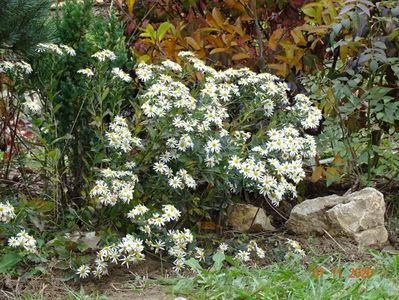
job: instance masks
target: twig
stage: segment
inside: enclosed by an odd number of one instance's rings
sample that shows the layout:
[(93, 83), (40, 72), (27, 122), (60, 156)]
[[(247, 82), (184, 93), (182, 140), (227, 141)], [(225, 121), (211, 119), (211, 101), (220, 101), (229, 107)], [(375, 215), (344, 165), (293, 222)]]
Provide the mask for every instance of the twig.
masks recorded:
[(252, 220), (251, 225), (250, 224), (249, 231), (251, 229), (258, 214), (261, 208), (259, 206), (254, 217)]
[(15, 140), (15, 138), (17, 135), (17, 130), (19, 121), (20, 113), (20, 107), (18, 103), (17, 109), (16, 107), (17, 113), (15, 121), (15, 124), (11, 138), (11, 143), (10, 147), (9, 156), (7, 163), (6, 170), (4, 176), (5, 179), (8, 179), (9, 174), (9, 170), (11, 162)]
[(265, 65), (263, 49), (262, 32), (263, 31), (258, 18), (256, 6), (256, 0), (250, 0), (249, 5), (245, 5), (245, 8), (248, 14), (249, 15), (254, 19), (255, 29), (258, 47), (259, 48), (258, 57), (258, 61), (260, 69), (263, 70)]
[(269, 203), (268, 199), (264, 196), (265, 199), (269, 206), (281, 217), (286, 221), (289, 219), (286, 217), (281, 213), (270, 203)]
[(328, 232), (328, 230), (327, 232), (324, 228), (323, 230), (337, 245), (346, 253), (347, 251), (335, 240), (337, 239), (333, 239), (335, 238), (331, 236)]
[(346, 196), (350, 194), (357, 189), (360, 183), (360, 177), (357, 177), (355, 182), (352, 187), (347, 190), (343, 195), (344, 196)]

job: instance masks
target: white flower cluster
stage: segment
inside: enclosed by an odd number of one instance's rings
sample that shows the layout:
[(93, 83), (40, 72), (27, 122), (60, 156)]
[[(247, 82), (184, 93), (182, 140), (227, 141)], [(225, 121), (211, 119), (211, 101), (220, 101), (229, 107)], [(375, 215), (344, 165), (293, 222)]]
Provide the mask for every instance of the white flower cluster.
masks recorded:
[(27, 251), (31, 253), (35, 253), (37, 252), (36, 245), (37, 244), (36, 240), (25, 231), (23, 230), (14, 237), (11, 237), (8, 241), (9, 246), (15, 248), (20, 247)]
[(56, 53), (57, 55), (64, 56), (62, 55), (76, 56), (76, 51), (71, 47), (66, 45), (60, 44), (59, 45), (51, 43), (39, 43), (36, 50), (38, 53), (51, 52)]
[[(188, 52), (184, 52), (179, 55), (188, 61), (186, 73), (179, 64), (168, 61), (155, 65), (140, 64), (135, 72), (146, 87), (139, 97), (142, 110), (146, 118), (142, 123), (148, 127), (151, 150), (159, 150), (151, 167), (173, 190), (195, 189), (202, 178), (196, 178), (187, 171), (211, 168), (219, 175), (228, 177), (228, 185), (233, 191), (243, 180), (247, 188), (257, 190), (277, 204), (288, 194), (296, 195), (296, 185), (305, 175), (303, 169), (304, 160), (316, 154), (314, 138), (303, 133), (303, 129), (316, 127), (320, 119), (320, 111), (313, 107), (306, 96), (300, 94), (293, 105), (288, 101), (286, 84), (279, 81), (277, 77), (267, 73), (257, 74), (247, 69), (218, 71), (208, 66)], [(189, 229), (166, 231), (167, 222), (179, 220), (181, 212), (171, 205), (164, 205), (160, 211), (155, 211), (142, 204), (138, 204), (128, 214), (128, 218), (135, 223), (146, 237), (140, 240), (132, 236), (126, 237), (121, 243), (134, 244), (133, 255), (127, 255), (121, 244), (109, 246), (101, 250), (93, 273), (87, 265), (79, 267), (78, 274), (85, 278), (91, 272), (97, 276), (105, 275), (107, 262), (127, 264), (144, 259), (142, 255), (144, 244), (156, 253), (166, 250), (173, 259), (175, 272), (184, 269), (187, 258), (191, 256), (201, 261), (205, 259), (205, 249), (189, 247), (194, 238)], [(106, 205), (114, 205), (119, 202), (127, 203), (133, 199), (133, 192), (138, 179), (133, 172), (134, 164), (127, 163), (124, 171), (102, 170), (103, 180), (97, 181), (90, 194)], [(115, 117), (106, 136), (111, 146), (123, 153), (129, 152), (134, 148), (144, 148), (142, 141), (132, 136), (125, 118)], [(254, 253), (258, 258), (265, 258), (265, 252), (252, 240), (245, 250), (237, 251), (235, 258), (246, 263)], [(248, 117), (254, 118), (268, 128), (263, 135), (254, 133), (253, 124), (240, 123)], [(201, 72), (200, 80), (189, 86), (186, 82), (193, 83), (193, 79), (184, 77), (195, 72)], [(114, 68), (113, 75), (123, 80), (124, 75)], [(106, 60), (108, 53), (95, 55), (100, 60)], [(220, 244), (219, 251), (225, 252), (229, 247), (225, 244)], [(281, 111), (285, 112), (282, 117), (273, 115)], [(237, 111), (231, 116), (230, 111)], [(276, 121), (271, 125), (271, 118)]]
[(41, 101), (39, 96), (38, 93), (37, 93), (33, 91), (26, 91), (24, 94), (25, 98), (25, 102), (24, 105), (30, 112), (35, 113), (36, 113), (41, 111), (42, 107)]
[(299, 113), (299, 118), (301, 119), (301, 123), (304, 129), (306, 129), (317, 128), (322, 118), (322, 114), (320, 110), (312, 105), (312, 104), (309, 98), (302, 94), (300, 94), (295, 97), (296, 102), (292, 109), (297, 112)]
[(14, 207), (8, 202), (4, 203), (0, 203), (0, 221), (4, 223), (8, 223), (17, 216), (15, 214)]
[(146, 82), (147, 82), (154, 78), (154, 74), (152, 71), (152, 67), (144, 63), (141, 63), (136, 70), (136, 74), (141, 81)]
[(95, 53), (91, 56), (96, 59), (101, 64), (94, 64), (94, 66), (81, 69), (77, 71), (78, 74), (82, 74), (88, 78), (90, 78), (98, 74), (111, 74), (113, 79), (120, 80), (126, 83), (131, 82), (132, 80), (131, 76), (123, 71), (123, 70), (117, 67), (113, 67), (110, 71), (104, 70), (102, 62), (108, 61), (113, 61), (117, 58), (114, 52), (110, 50), (106, 49)]
[(311, 157), (316, 154), (316, 146), (313, 137), (307, 135), (301, 137), (299, 131), (291, 126), (288, 126), (279, 130), (273, 129), (268, 132), (269, 141), (263, 146), (258, 146), (251, 149), (252, 155), (244, 160), (235, 155), (230, 158), (229, 167), (237, 169), (244, 178), (251, 180), (251, 186), (257, 189), (263, 195), (268, 197), (274, 204), (278, 204), (286, 194), (291, 194), (296, 197), (296, 190), (295, 185), (299, 183), (305, 176), (303, 169), (303, 159)]
[[(143, 241), (131, 235), (127, 235), (120, 243), (105, 247), (98, 252), (93, 272), (89, 266), (85, 265), (80, 266), (77, 270), (77, 274), (82, 278), (87, 277), (91, 272), (95, 277), (100, 277), (107, 274), (107, 263), (109, 262), (128, 266), (139, 261), (144, 260), (145, 257), (143, 253), (144, 249)], [(171, 205), (163, 205), (162, 210), (162, 214), (158, 213), (152, 213), (145, 215), (150, 211), (146, 206), (139, 204), (134, 207), (128, 214), (128, 218), (135, 222), (141, 224), (141, 229), (149, 238), (144, 242), (156, 253), (165, 250), (165, 241), (158, 237), (166, 223), (179, 220), (181, 212)], [(177, 271), (184, 267), (184, 258), (186, 255), (187, 245), (193, 241), (193, 237), (190, 230), (186, 229), (182, 231), (170, 231), (167, 233), (166, 240), (169, 240), (171, 245), (168, 252), (175, 258), (175, 265)], [(196, 256), (200, 256), (201, 252), (199, 248), (196, 252)], [(154, 241), (150, 237), (159, 238)]]
[(113, 68), (111, 72), (114, 76), (114, 78), (118, 78), (126, 82), (130, 82), (132, 79), (128, 74), (124, 72), (119, 68)]
[(128, 234), (118, 244), (114, 244), (110, 246), (106, 246), (97, 253), (97, 257), (92, 271), (89, 265), (82, 265), (78, 268), (76, 273), (82, 278), (87, 278), (91, 272), (94, 277), (101, 277), (108, 274), (108, 263), (111, 263), (124, 265), (128, 268), (133, 264), (138, 262), (144, 260), (145, 256), (143, 253), (144, 249), (143, 241), (133, 236)]
[(77, 73), (82, 74), (88, 77), (90, 77), (94, 76), (94, 72), (91, 70), (93, 69), (87, 68), (83, 69), (81, 69), (77, 71)]
[[(163, 141), (167, 149), (153, 166), (157, 173), (166, 176), (169, 186), (176, 190), (197, 187), (196, 179), (175, 172), (169, 164), (188, 156), (193, 151), (202, 152), (204, 162), (207, 168), (224, 167), (230, 170), (235, 170), (246, 179), (246, 185), (252, 189), (256, 189), (271, 200), (276, 205), (287, 195), (296, 196), (296, 186), (305, 176), (303, 169), (304, 160), (315, 155), (316, 149), (314, 138), (300, 130), (317, 127), (321, 119), (321, 113), (305, 95), (296, 95), (294, 105), (290, 104), (287, 95), (287, 85), (279, 80), (276, 76), (266, 73), (257, 74), (246, 68), (218, 71), (206, 65), (189, 52), (182, 52), (178, 55), (188, 61), (187, 67), (194, 71), (203, 73), (204, 79), (191, 89), (182, 82), (182, 68), (168, 60), (159, 65), (140, 64), (136, 70), (137, 76), (147, 85), (140, 98), (142, 102), (141, 108), (149, 121), (164, 127), (168, 137)], [(228, 106), (237, 102), (256, 113), (262, 113), (264, 118), (270, 118), (279, 111), (286, 111), (285, 120), (274, 129), (270, 129), (259, 146), (248, 147), (245, 143), (251, 143), (251, 133), (243, 131), (228, 132)]]
[(29, 74), (33, 72), (32, 68), (30, 64), (24, 61), (14, 62), (7, 61), (4, 61), (0, 62), (0, 72), (19, 72), (23, 74)]
[(129, 129), (128, 130), (128, 125), (125, 119), (121, 117), (117, 116), (110, 126), (110, 131), (105, 134), (110, 144), (110, 146), (123, 152), (129, 152), (132, 148), (132, 146), (139, 147), (143, 147), (142, 142), (138, 137), (133, 137)]
[[(174, 259), (174, 266), (175, 271), (180, 271), (185, 266), (185, 258), (187, 255), (187, 247), (193, 240), (193, 236), (188, 228), (181, 231), (175, 230), (168, 231), (167, 236), (159, 237), (160, 232), (168, 222), (176, 221), (181, 217), (181, 212), (172, 205), (163, 205), (162, 209), (162, 213), (153, 213), (146, 216), (144, 215), (150, 210), (145, 206), (141, 204), (136, 206), (129, 212), (128, 217), (133, 221), (142, 221), (141, 231), (148, 235), (149, 239), (146, 240), (146, 244), (156, 253), (165, 250), (166, 244), (168, 244), (168, 252)], [(198, 248), (195, 255), (202, 257), (201, 253), (205, 254)], [(154, 240), (157, 236), (158, 238)]]
[(290, 255), (292, 253), (296, 254), (300, 256), (305, 256), (305, 252), (302, 248), (300, 244), (296, 241), (289, 239), (287, 239), (287, 243), (289, 247), (289, 250), (288, 255)]
[(96, 197), (101, 205), (106, 205), (113, 206), (119, 202), (125, 203), (129, 203), (133, 199), (133, 195), (135, 186), (138, 181), (137, 175), (136, 175), (131, 171), (113, 171), (109, 169), (101, 170), (105, 174), (106, 180), (97, 180), (95, 185), (89, 194), (93, 197)]
[(255, 253), (257, 257), (262, 259), (265, 257), (265, 253), (263, 249), (257, 245), (257, 243), (253, 240), (251, 240), (248, 245), (247, 248), (247, 250), (239, 250), (237, 254), (235, 255), (235, 259), (236, 259), (242, 262), (247, 262), (251, 260), (251, 253)]
[[(144, 222), (145, 226), (142, 230), (143, 231), (150, 235), (152, 231), (150, 226), (155, 226), (161, 228), (165, 225), (165, 223), (178, 220), (181, 214), (180, 211), (171, 205), (163, 205), (162, 214), (158, 213), (153, 213), (151, 217), (147, 218)], [(149, 210), (145, 205), (139, 204), (132, 209), (128, 214), (128, 218), (134, 221), (138, 219), (138, 218), (143, 219), (143, 217)]]
[(96, 59), (101, 62), (105, 62), (107, 60), (113, 61), (116, 60), (116, 55), (110, 50), (107, 49), (99, 51), (92, 55), (92, 57)]
[[(173, 243), (172, 247), (168, 250), (168, 254), (174, 257), (174, 270), (177, 272), (181, 271), (184, 268), (186, 259), (188, 245), (193, 242), (193, 235), (189, 229), (185, 229), (180, 231), (176, 230), (169, 231), (168, 236)], [(196, 254), (198, 257), (198, 250)]]
[(196, 188), (197, 184), (194, 179), (186, 170), (182, 169), (180, 169), (177, 173), (176, 171), (176, 175), (173, 175), (173, 171), (164, 163), (163, 162), (159, 162), (154, 164), (154, 169), (156, 172), (160, 174), (165, 175), (169, 178), (168, 181), (169, 186), (173, 188), (174, 189), (183, 189), (186, 187), (194, 189)]

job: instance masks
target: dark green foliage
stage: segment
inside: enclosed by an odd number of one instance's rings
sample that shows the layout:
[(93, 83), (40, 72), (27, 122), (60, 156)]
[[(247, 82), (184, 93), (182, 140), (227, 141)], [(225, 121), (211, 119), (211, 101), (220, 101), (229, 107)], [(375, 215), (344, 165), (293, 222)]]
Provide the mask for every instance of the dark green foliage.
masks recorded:
[(50, 5), (52, 1), (48, 0), (0, 0), (0, 47), (6, 49), (23, 52), (26, 52), (38, 43), (46, 41), (51, 37), (51, 27), (49, 23), (50, 11)]
[[(34, 85), (40, 87), (43, 97), (49, 99), (53, 108), (55, 121), (54, 130), (48, 137), (50, 143), (55, 143), (56, 149), (61, 150), (57, 168), (63, 188), (63, 199), (65, 204), (66, 199), (80, 199), (82, 191), (85, 190), (85, 182), (89, 181), (94, 170), (104, 158), (105, 151), (102, 133), (96, 123), (97, 112), (90, 106), (88, 99), (99, 92), (88, 89), (85, 79), (76, 73), (80, 69), (84, 69), (94, 60), (90, 56), (103, 49), (112, 50), (118, 58), (110, 66), (127, 67), (128, 55), (123, 34), (123, 27), (112, 11), (107, 17), (93, 14), (93, 4), (91, 0), (85, 1), (66, 1), (55, 17), (56, 37), (57, 42), (70, 46), (76, 50), (76, 57), (64, 57), (61, 62), (57, 61), (55, 65), (50, 59), (45, 60), (32, 58), (36, 77)], [(113, 112), (105, 111), (99, 123), (108, 122)], [(109, 97), (117, 98), (111, 88)], [(53, 93), (48, 93), (49, 89)]]

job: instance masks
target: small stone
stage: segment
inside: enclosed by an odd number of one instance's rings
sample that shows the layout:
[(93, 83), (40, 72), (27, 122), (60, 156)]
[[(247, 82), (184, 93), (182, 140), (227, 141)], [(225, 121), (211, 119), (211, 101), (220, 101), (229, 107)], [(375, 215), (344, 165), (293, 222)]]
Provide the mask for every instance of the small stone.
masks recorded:
[(358, 245), (362, 247), (363, 246), (380, 246), (384, 244), (385, 244), (388, 239), (388, 233), (385, 227), (383, 226), (379, 226), (377, 227), (355, 233), (354, 232), (353, 236)]
[(89, 247), (87, 248), (94, 249), (98, 249), (98, 246), (97, 246), (101, 239), (98, 235), (97, 237), (95, 232), (85, 232), (82, 238), (82, 241)]
[(253, 232), (272, 231), (277, 230), (271, 225), (270, 220), (263, 209), (252, 205), (244, 204), (231, 204), (228, 210), (228, 224), (234, 229), (241, 232)]

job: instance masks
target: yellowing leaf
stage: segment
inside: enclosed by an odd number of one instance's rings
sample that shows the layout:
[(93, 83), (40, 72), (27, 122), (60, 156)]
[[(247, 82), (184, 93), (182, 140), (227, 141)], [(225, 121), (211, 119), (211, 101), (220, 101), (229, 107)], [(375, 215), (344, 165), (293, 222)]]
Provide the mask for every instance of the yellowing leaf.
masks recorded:
[(196, 42), (194, 38), (190, 37), (187, 37), (185, 38), (188, 44), (195, 50), (199, 50), (201, 49), (200, 45)]
[(294, 40), (295, 44), (303, 46), (306, 46), (307, 43), (305, 38), (302, 33), (302, 31), (298, 28), (294, 28), (290, 33)]
[(232, 57), (232, 60), (239, 60), (246, 59), (250, 58), (250, 55), (246, 53), (236, 53), (238, 54), (234, 54)]
[(219, 10), (215, 7), (212, 11), (212, 16), (215, 21), (219, 27), (223, 28), (224, 20), (223, 16), (222, 15)]
[(339, 55), (340, 57), (343, 62), (346, 62), (347, 57), (348, 53), (348, 49), (349, 50), (347, 46), (345, 46), (341, 45), (339, 49)]
[(304, 5), (301, 9), (305, 15), (309, 16), (313, 18), (316, 16), (316, 10), (312, 7), (308, 5)]
[(238, 17), (235, 23), (235, 30), (240, 36), (244, 36), (245, 34), (245, 33), (242, 28), (242, 25), (240, 17)]
[(334, 182), (338, 181), (340, 178), (340, 174), (336, 168), (334, 167), (328, 167), (326, 170), (326, 174), (325, 172), (327, 182), (327, 186), (329, 186)]
[(346, 164), (346, 162), (338, 153), (334, 158), (334, 160), (332, 162), (333, 165), (338, 166), (342, 166)]
[(324, 105), (323, 107), (324, 115), (327, 116), (331, 113), (333, 109), (336, 102), (336, 100), (333, 91), (331, 87), (329, 87), (327, 91), (327, 95), (326, 100), (327, 100)]
[(151, 24), (147, 24), (147, 25), (143, 33), (140, 34), (141, 37), (147, 37), (151, 39), (152, 41), (156, 41), (157, 36), (156, 32)]
[(225, 52), (229, 49), (223, 48), (215, 48), (209, 52), (211, 53), (209, 54), (214, 54), (224, 52)]
[(284, 76), (287, 74), (287, 66), (284, 62), (284, 64), (268, 64), (268, 67), (272, 69), (276, 70), (277, 75)]
[(278, 43), (282, 36), (284, 32), (285, 31), (281, 28), (279, 28), (274, 31), (270, 37), (268, 43), (268, 47), (274, 51), (277, 49)]
[(128, 9), (128, 13), (131, 15), (133, 14), (134, 5), (136, 0), (126, 0), (127, 5)]
[(138, 56), (137, 62), (140, 63), (144, 62), (145, 63), (150, 61), (151, 59), (149, 55), (145, 54), (146, 55), (143, 55), (139, 57)]
[(317, 166), (314, 170), (312, 174), (311, 180), (312, 182), (316, 182), (320, 180), (322, 178), (324, 170), (323, 166)]
[(200, 221), (200, 228), (201, 230), (210, 231), (216, 231), (217, 227), (217, 225), (213, 222), (202, 221), (201, 223)]

